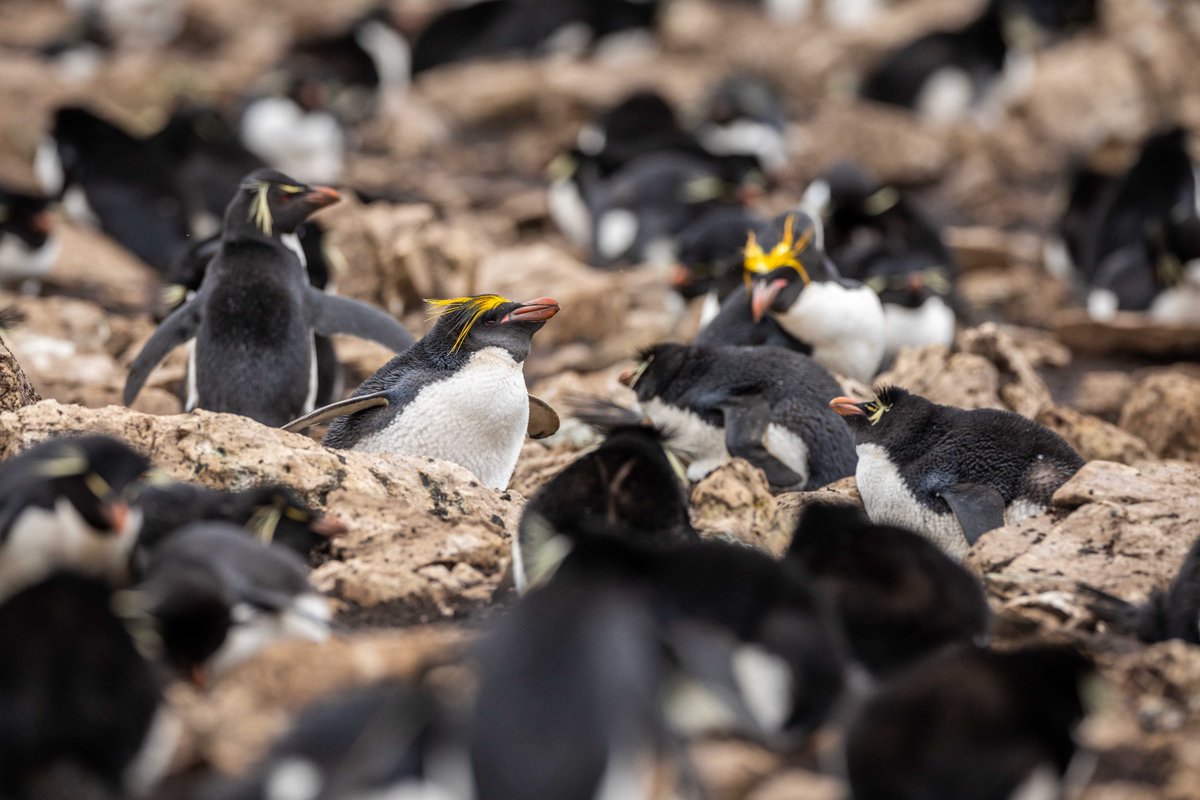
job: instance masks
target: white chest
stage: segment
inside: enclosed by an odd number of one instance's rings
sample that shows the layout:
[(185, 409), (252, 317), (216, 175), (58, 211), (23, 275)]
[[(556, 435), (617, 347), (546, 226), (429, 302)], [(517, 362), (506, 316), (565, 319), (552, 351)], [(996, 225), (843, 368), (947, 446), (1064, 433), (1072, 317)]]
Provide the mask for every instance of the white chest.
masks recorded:
[(932, 344), (949, 345), (953, 342), (955, 330), (955, 314), (940, 297), (930, 296), (917, 309), (894, 304), (884, 304), (886, 351), (887, 355), (894, 355), (903, 346), (919, 347)]
[(889, 458), (884, 448), (873, 444), (861, 444), (856, 447), (858, 458), (856, 481), (867, 514), (874, 523), (904, 527), (924, 535), (952, 557), (961, 559), (969, 549), (961, 527), (951, 512), (940, 513), (922, 504), (908, 487), (896, 466)]
[(489, 347), (474, 353), (468, 363), (449, 377), (425, 386), (386, 429), (360, 440), (355, 449), (371, 452), (386, 452), (435, 458), (455, 462), (470, 470), (487, 486), (499, 489), (506, 487), (514, 469), (528, 427), (529, 401), (521, 365), (505, 350)]
[(40, 278), (50, 272), (57, 258), (61, 243), (57, 237), (51, 237), (39, 248), (29, 248), (18, 236), (11, 234), (0, 234), (0, 281), (6, 282)]
[(882, 305), (874, 291), (863, 285), (847, 287), (831, 281), (810, 283), (787, 312), (776, 316), (777, 321), (792, 335), (811, 346), (813, 358), (827, 369), (869, 384), (876, 373), (883, 357), (885, 345), (885, 319)]
[(588, 247), (591, 242), (591, 220), (590, 213), (576, 183), (568, 178), (553, 182), (548, 190), (547, 201), (550, 214), (558, 228), (577, 246)]
[(241, 136), (246, 147), (275, 167), (299, 180), (320, 183), (333, 183), (340, 180), (344, 165), (345, 137), (336, 117), (324, 111), (306, 112), (289, 99), (272, 97), (257, 100), (247, 108), (241, 123)]

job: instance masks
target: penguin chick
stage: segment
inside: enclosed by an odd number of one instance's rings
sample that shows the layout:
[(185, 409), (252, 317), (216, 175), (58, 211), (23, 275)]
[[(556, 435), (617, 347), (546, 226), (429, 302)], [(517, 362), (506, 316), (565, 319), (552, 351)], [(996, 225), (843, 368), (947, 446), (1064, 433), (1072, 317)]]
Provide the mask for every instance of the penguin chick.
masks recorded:
[(0, 187), (0, 286), (20, 285), (24, 288), (36, 289), (39, 281), (47, 275), (55, 264), (61, 243), (53, 230), (53, 222), (48, 209), (50, 200)]
[(121, 442), (106, 436), (67, 437), (42, 443), (0, 465), (0, 598), (62, 567), (120, 582), (126, 579), (130, 559), (141, 525), (141, 512), (128, 504), (136, 480), (148, 469), (150, 461)]
[(986, 596), (978, 579), (922, 536), (900, 527), (872, 524), (858, 507), (814, 504), (804, 507), (785, 559), (801, 564), (831, 601), (846, 634), (853, 657), (879, 679), (901, 671), (931, 653), (950, 644), (978, 641), (986, 636), (990, 617)]
[(307, 582), (308, 567), (298, 555), (283, 548), (269, 547), (246, 536), (243, 529), (225, 522), (198, 522), (184, 528), (154, 550), (137, 589), (149, 613), (157, 622), (167, 660), (181, 673), (202, 684), (209, 674), (218, 675), (248, 659), (271, 642), (292, 637), (322, 642), (328, 635), (330, 615), (326, 601)]
[(162, 699), (154, 669), (138, 651), (156, 645), (151, 631), (137, 620), (125, 618), (120, 597), (103, 580), (67, 572), (57, 572), (8, 597), (0, 606), (0, 640), (8, 643), (0, 668), (0, 717), (3, 721), (3, 734), (0, 738), (0, 795), (6, 798), (33, 798), (39, 773), (70, 764), (117, 796), (138, 796), (152, 788), (168, 769), (179, 737), (179, 728), (160, 707)]
[(289, 488), (280, 484), (267, 484), (240, 491), (222, 491), (183, 482), (148, 485), (137, 495), (136, 506), (142, 511), (143, 521), (138, 543), (139, 558), (144, 559), (171, 537), (190, 523), (204, 521), (224, 521), (240, 526), (266, 544), (282, 546), (307, 560), (332, 537), (345, 532), (341, 523), (308, 506)]
[(558, 430), (557, 416), (543, 402), (527, 395), (522, 368), (534, 334), (560, 310), (556, 301), (547, 297), (520, 304), (494, 294), (430, 301), (439, 318), (431, 330), (413, 346), (384, 365), (346, 400), (328, 406), (283, 426), (294, 432), (332, 419), (323, 441), (328, 447), (436, 458), (462, 464), (490, 488), (505, 489), (513, 471), (527, 431), (539, 439)]
[(529, 497), (512, 543), (514, 579), (518, 590), (523, 590), (544, 559), (539, 551), (549, 536), (562, 535), (570, 539), (590, 529), (617, 529), (635, 536), (638, 542), (648, 546), (670, 547), (699, 540), (689, 518), (686, 482), (680, 462), (668, 449), (671, 445), (665, 433), (657, 427), (635, 423), (602, 421), (599, 426), (605, 436), (599, 447), (579, 457)]
[(753, 237), (746, 243), (744, 269), (752, 283), (751, 310), (753, 322), (759, 322), (769, 313), (784, 331), (811, 348), (813, 359), (830, 371), (868, 383), (879, 369), (886, 347), (886, 320), (879, 296), (863, 283), (842, 278), (833, 264), (815, 244), (820, 226), (804, 212), (794, 211), (780, 216), (775, 223), (775, 243), (768, 250)]
[(820, 365), (806, 356), (775, 347), (695, 347), (662, 343), (641, 354), (638, 367), (621, 378), (636, 393), (641, 409), (655, 424), (670, 430), (681, 450), (694, 456), (686, 475), (695, 482), (733, 457), (743, 458), (764, 471), (773, 490), (814, 489), (853, 473), (855, 461), (851, 431), (826, 408), (821, 393), (838, 385)]
[(217, 800), (273, 800), (284, 795), (279, 787), (304, 787), (304, 797), (314, 800), (335, 800), (384, 796), (437, 798), (446, 797), (427, 787), (426, 762), (433, 757), (426, 753), (438, 724), (440, 710), (429, 693), (416, 686), (390, 681), (351, 690), (337, 697), (316, 702), (301, 713), (292, 726), (248, 776), (216, 793)]
[(413, 339), (391, 316), (364, 303), (322, 293), (311, 286), (295, 254), (281, 241), (281, 234), (290, 233), (313, 212), (340, 199), (336, 191), (326, 187), (309, 187), (271, 170), (252, 172), (227, 209), (220, 248), (210, 263), (200, 291), (162, 323), (132, 363), (124, 392), (124, 403), (131, 404), (154, 366), (175, 347), (194, 338), (189, 357), (187, 410), (198, 408), (242, 414), (275, 426), (313, 409), (318, 385), (313, 334), (329, 335), (340, 332), (371, 338), (399, 351), (407, 347)]
[(1089, 660), (1077, 651), (1062, 647), (1042, 646), (1005, 652), (983, 650), (972, 647), (957, 648), (922, 662), (870, 699), (848, 729), (845, 748), (846, 768), (854, 800), (917, 800), (940, 797), (968, 800), (1009, 800), (1016, 797), (1059, 797), (1062, 779), (1076, 751), (1072, 732), (1085, 715), (1084, 695), (1094, 670)]
[(856, 480), (866, 511), (874, 523), (906, 527), (929, 538), (950, 555), (961, 558), (984, 532), (1040, 514), (1050, 507), (1052, 494), (1085, 463), (1060, 435), (1014, 412), (991, 409), (964, 409), (936, 404), (898, 387), (878, 387), (873, 401), (857, 403), (847, 397), (838, 397), (828, 403), (853, 428), (858, 458)]
[(1107, 623), (1119, 633), (1136, 635), (1141, 641), (1150, 643), (1177, 639), (1193, 644), (1200, 644), (1200, 538), (1190, 548), (1175, 576), (1166, 590), (1154, 589), (1142, 604), (1135, 604), (1087, 585), (1080, 585), (1080, 590), (1089, 596), (1089, 609), (1101, 620)]

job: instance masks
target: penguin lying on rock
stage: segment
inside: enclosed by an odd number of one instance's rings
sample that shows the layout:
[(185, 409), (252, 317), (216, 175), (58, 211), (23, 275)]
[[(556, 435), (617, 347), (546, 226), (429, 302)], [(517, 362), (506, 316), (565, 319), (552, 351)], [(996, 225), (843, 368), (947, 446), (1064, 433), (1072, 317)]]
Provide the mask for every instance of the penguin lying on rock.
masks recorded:
[(874, 523), (902, 526), (927, 536), (952, 556), (960, 557), (987, 531), (1042, 513), (1049, 508), (1053, 493), (1083, 466), (1083, 460), (1060, 435), (1018, 414), (994, 409), (964, 409), (940, 405), (898, 387), (879, 387), (874, 400), (859, 403), (847, 397), (834, 398), (828, 405), (847, 420), (854, 432), (858, 457), (856, 479), (866, 511)]
[(292, 432), (333, 420), (323, 440), (328, 447), (438, 458), (463, 465), (489, 487), (503, 489), (508, 485), (527, 431), (534, 439), (549, 436), (558, 429), (558, 416), (543, 402), (528, 395), (522, 369), (534, 334), (560, 310), (556, 301), (547, 297), (520, 304), (494, 294), (431, 301), (439, 316), (433, 328), (413, 346), (384, 365), (348, 399), (317, 410), (283, 426)]
[(189, 356), (186, 407), (243, 414), (269, 425), (279, 425), (313, 409), (319, 384), (313, 334), (347, 333), (373, 339), (400, 351), (413, 342), (410, 334), (389, 315), (364, 303), (326, 294), (313, 288), (297, 256), (281, 239), (315, 211), (339, 200), (339, 194), (331, 188), (306, 186), (270, 169), (252, 172), (227, 209), (220, 249), (207, 268), (199, 293), (164, 320), (133, 362), (123, 395), (125, 404), (132, 403), (154, 366), (177, 346), (194, 339)]
[(804, 355), (773, 347), (696, 347), (662, 343), (641, 354), (639, 366), (623, 375), (621, 381), (634, 390), (642, 410), (654, 423), (670, 430), (679, 448), (694, 458), (687, 471), (689, 480), (699, 480), (732, 457), (742, 457), (763, 471), (774, 490), (814, 489), (853, 473), (855, 461), (850, 430), (827, 407), (820, 393), (838, 385), (820, 365)]
[(60, 439), (44, 442), (0, 465), (0, 598), (63, 567), (120, 582), (127, 578), (129, 563), (141, 525), (141, 511), (129, 503), (135, 483), (149, 469), (149, 460), (123, 443), (104, 435)]

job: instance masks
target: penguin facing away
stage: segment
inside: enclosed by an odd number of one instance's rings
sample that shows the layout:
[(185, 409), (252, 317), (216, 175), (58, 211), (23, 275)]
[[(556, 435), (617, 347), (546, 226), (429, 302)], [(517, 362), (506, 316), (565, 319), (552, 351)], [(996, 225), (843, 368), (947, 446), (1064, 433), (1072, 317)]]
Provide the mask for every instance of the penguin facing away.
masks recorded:
[(154, 366), (175, 347), (194, 339), (189, 356), (187, 411), (195, 408), (244, 414), (266, 424), (278, 425), (312, 409), (318, 388), (314, 334), (347, 333), (373, 339), (400, 351), (408, 346), (413, 338), (389, 315), (364, 303), (323, 293), (312, 287), (296, 254), (281, 240), (281, 234), (291, 232), (313, 212), (338, 200), (338, 192), (326, 187), (309, 187), (270, 169), (252, 172), (227, 209), (220, 249), (209, 264), (199, 292), (162, 323), (133, 362), (124, 392), (124, 403), (131, 404)]
[(128, 503), (133, 485), (149, 466), (149, 460), (119, 441), (106, 436), (90, 436), (52, 440), (40, 444), (0, 465), (0, 598), (58, 569), (66, 568), (120, 582), (127, 577), (129, 562), (141, 524), (141, 511)]
[(994, 409), (963, 409), (936, 404), (898, 387), (877, 387), (875, 400), (858, 403), (847, 397), (834, 398), (828, 405), (847, 420), (854, 433), (858, 458), (856, 480), (867, 512), (873, 523), (903, 526), (927, 536), (953, 557), (962, 557), (984, 532), (1034, 516), (1049, 508), (1053, 493), (1083, 466), (1083, 460), (1060, 435), (1018, 414)]
[(853, 473), (855, 460), (850, 430), (825, 407), (819, 393), (838, 384), (820, 365), (806, 356), (775, 347), (702, 347), (662, 343), (641, 354), (638, 367), (622, 376), (622, 381), (635, 391), (641, 408), (654, 423), (671, 430), (675, 443), (693, 458), (686, 473), (690, 480), (699, 480), (732, 457), (742, 457), (764, 471), (773, 489), (814, 489)]
[(430, 301), (438, 318), (432, 329), (413, 346), (384, 365), (348, 399), (317, 410), (283, 426), (295, 432), (332, 419), (323, 441), (329, 447), (437, 458), (458, 463), (474, 473), (487, 487), (506, 488), (527, 432), (538, 439), (557, 431), (558, 417), (546, 403), (528, 396), (522, 369), (534, 334), (560, 310), (556, 301), (547, 297), (520, 304), (494, 294)]

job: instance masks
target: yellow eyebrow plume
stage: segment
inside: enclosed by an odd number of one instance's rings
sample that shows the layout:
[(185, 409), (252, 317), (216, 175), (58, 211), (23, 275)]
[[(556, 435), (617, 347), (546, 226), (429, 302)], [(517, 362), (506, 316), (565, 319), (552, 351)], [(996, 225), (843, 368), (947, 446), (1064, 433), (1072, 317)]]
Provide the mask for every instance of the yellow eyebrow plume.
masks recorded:
[(273, 226), (273, 218), (268, 203), (268, 195), (270, 184), (263, 181), (258, 181), (246, 187), (257, 194), (251, 204), (249, 216), (266, 236), (271, 236)]
[(782, 267), (790, 267), (798, 273), (805, 285), (811, 282), (808, 273), (798, 260), (798, 256), (806, 250), (812, 237), (812, 228), (808, 229), (797, 242), (794, 237), (794, 215), (789, 215), (786, 219), (783, 237), (769, 252), (765, 252), (757, 241), (754, 231), (750, 231), (743, 251), (744, 259), (744, 275), (747, 283), (754, 274), (766, 274)]
[(459, 349), (472, 328), (483, 314), (511, 301), (501, 296), (492, 294), (487, 294), (471, 297), (459, 297), (440, 300), (428, 299), (424, 301), (434, 307), (431, 311), (431, 316), (440, 317), (452, 314), (462, 314), (465, 319), (450, 352), (455, 352)]

